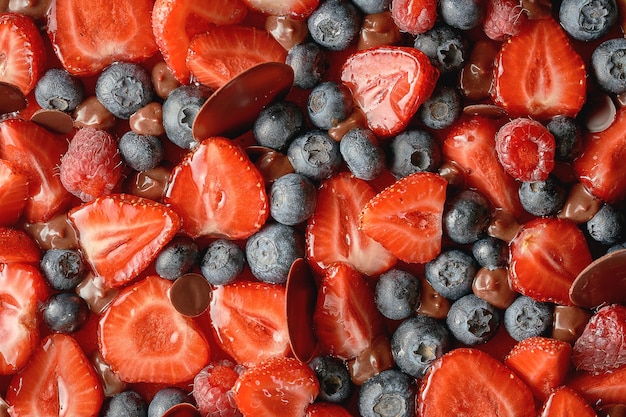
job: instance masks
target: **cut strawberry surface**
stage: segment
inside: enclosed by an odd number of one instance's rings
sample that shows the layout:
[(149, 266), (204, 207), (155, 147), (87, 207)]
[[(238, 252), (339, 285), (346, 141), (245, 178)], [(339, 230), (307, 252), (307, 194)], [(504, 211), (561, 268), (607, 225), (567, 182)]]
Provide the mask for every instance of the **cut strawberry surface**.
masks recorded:
[(43, 71), (46, 58), (43, 40), (34, 22), (27, 16), (15, 13), (1, 13), (0, 18), (0, 82), (5, 82), (18, 87), (25, 96), (34, 88)]
[(421, 34), (431, 29), (434, 25), (437, 19), (437, 10), (438, 2), (434, 0), (393, 0), (391, 3), (391, 12), (393, 20), (400, 30), (414, 35)]
[(47, 296), (47, 289), (44, 279), (38, 269), (30, 265), (16, 263), (12, 264), (0, 263), (0, 375), (13, 374), (24, 366), (27, 362), (39, 343), (39, 329), (38, 308), (45, 300)]
[(78, 234), (80, 246), (93, 271), (101, 281), (102, 288), (110, 288), (123, 285), (136, 277), (156, 256), (162, 247), (171, 240), (180, 228), (180, 220), (177, 214), (164, 205), (144, 198), (122, 194), (105, 196), (72, 209), (68, 215)]
[(19, 220), (26, 205), (29, 194), (29, 186), (28, 175), (14, 163), (7, 160), (0, 159), (0, 225), (8, 226), (14, 224)]
[(190, 380), (207, 364), (210, 358), (210, 348), (204, 336), (193, 320), (180, 314), (169, 301), (169, 292), (173, 283), (157, 276), (149, 276), (121, 291), (100, 318), (98, 330), (98, 342), (101, 354), (105, 361), (123, 382), (141, 382), (174, 384)]
[(181, 216), (183, 232), (195, 238), (200, 236), (221, 237), (232, 239), (243, 239), (249, 237), (261, 228), (269, 216), (268, 199), (263, 178), (241, 147), (226, 138), (208, 138), (194, 148), (172, 172), (169, 186), (166, 192), (165, 202)]
[(405, 262), (414, 263), (425, 263), (435, 258), (441, 252), (442, 230), (442, 218), (447, 186), (447, 181), (437, 174), (426, 172), (417, 172), (399, 180), (379, 193), (366, 204), (361, 213), (360, 222), (360, 228), (364, 233), (380, 243), (394, 255)]
[(569, 416), (584, 417), (596, 417), (597, 415), (585, 399), (569, 387), (565, 386), (559, 388), (550, 394), (545, 402), (539, 415), (539, 417), (565, 417)]
[(569, 386), (584, 397), (589, 404), (593, 404), (597, 406), (611, 404), (626, 404), (626, 367), (622, 367), (612, 372), (601, 373), (596, 375), (581, 372), (576, 374), (568, 383)]
[(235, 25), (217, 27), (195, 37), (191, 41), (187, 58), (187, 65), (195, 80), (204, 85), (216, 90), (244, 71), (258, 64), (269, 62), (276, 62), (285, 63), (286, 51), (268, 32), (260, 29)]
[(422, 383), (417, 401), (417, 410), (420, 417), (438, 417), (444, 415), (452, 415), (462, 417), (480, 417), (489, 416), (512, 417), (534, 417), (536, 413), (533, 396), (529, 388), (514, 373), (488, 354), (478, 350), (469, 348), (460, 348), (447, 353), (434, 363)]
[(494, 71), (494, 86), (492, 93), (494, 101), (508, 111), (511, 117), (529, 116), (541, 120), (547, 120), (558, 115), (573, 117), (577, 115), (586, 99), (586, 75), (585, 66), (581, 58), (574, 49), (560, 25), (551, 18), (529, 20), (519, 34), (510, 38), (503, 46), (496, 60)]
[(13, 417), (27, 417), (31, 416), (46, 417), (72, 416), (79, 417), (98, 417), (103, 400), (103, 390), (92, 366), (78, 344), (71, 336), (63, 334), (54, 334), (43, 340), (41, 345), (25, 368), (13, 378), (8, 390), (6, 400), (10, 404), (9, 415)]
[(353, 415), (340, 405), (332, 403), (316, 402), (308, 407), (306, 411), (306, 417), (353, 417)]
[(346, 262), (363, 274), (373, 276), (381, 274), (391, 268), (396, 262), (396, 257), (379, 243), (359, 229), (359, 214), (367, 202), (376, 195), (376, 191), (366, 182), (347, 173), (341, 173), (323, 182), (318, 191), (318, 196), (315, 211), (308, 221), (306, 232), (306, 248), (308, 261), (321, 272), (331, 264), (335, 262)]
[(305, 19), (316, 9), (319, 3), (319, 0), (244, 0), (248, 7), (256, 11), (273, 16), (288, 16), (295, 19)]
[(365, 114), (369, 128), (377, 135), (381, 137), (390, 137), (404, 130), (422, 103), (429, 98), (433, 91), (439, 75), (438, 71), (431, 63), (428, 57), (418, 49), (405, 47), (381, 46), (360, 51), (350, 56), (342, 67), (341, 80), (351, 91), (356, 102)]
[(284, 357), (290, 353), (289, 337), (285, 309), (285, 287), (281, 285), (258, 282), (239, 282), (217, 287), (213, 290), (210, 307), (210, 314), (213, 326), (223, 349), (239, 363), (248, 366), (257, 364), (269, 358)]
[(38, 264), (41, 258), (41, 254), (39, 248), (33, 239), (27, 233), (20, 229), (9, 228), (5, 227), (0, 227), (0, 263), (19, 263)]
[(583, 234), (574, 223), (564, 219), (546, 218), (532, 220), (524, 225), (510, 245), (509, 281), (513, 289), (538, 301), (547, 302), (552, 302), (563, 305), (572, 305), (569, 296), (569, 288), (576, 277), (592, 260), (587, 243)]
[(125, 0), (96, 0), (88, 2), (78, 2), (71, 0), (59, 0), (52, 3), (48, 16), (47, 30), (57, 56), (66, 70), (74, 75), (94, 75), (115, 61), (139, 62), (151, 57), (157, 50), (152, 31), (150, 18), (153, 4), (152, 0), (139, 0), (129, 2)]
[(247, 14), (247, 8), (241, 0), (213, 0), (209, 2), (197, 2), (185, 0), (155, 0), (152, 12), (152, 26), (155, 39), (163, 58), (177, 79), (184, 84), (190, 83), (191, 74), (186, 63), (188, 49), (192, 38), (197, 35), (205, 32), (215, 25), (226, 25), (240, 23)]

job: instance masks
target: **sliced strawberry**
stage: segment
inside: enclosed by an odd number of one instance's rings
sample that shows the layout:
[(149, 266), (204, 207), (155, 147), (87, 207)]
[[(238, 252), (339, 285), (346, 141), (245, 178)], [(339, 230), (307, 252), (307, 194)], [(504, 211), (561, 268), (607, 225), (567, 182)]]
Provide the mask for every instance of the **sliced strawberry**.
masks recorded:
[(478, 350), (469, 348), (460, 348), (447, 353), (434, 363), (422, 383), (417, 401), (417, 408), (420, 417), (463, 416), (535, 417), (534, 397), (523, 381), (501, 363), (488, 354)]
[(576, 341), (573, 348), (572, 361), (576, 368), (595, 374), (609, 372), (626, 364), (626, 341), (623, 337), (626, 333), (626, 307), (619, 305), (610, 305), (601, 308), (591, 318), (580, 336)]
[(27, 173), (14, 163), (7, 160), (0, 159), (0, 225), (8, 226), (16, 223), (20, 218), (28, 200), (29, 192), (29, 185)]
[(44, 68), (46, 57), (43, 41), (41, 35), (34, 22), (27, 16), (15, 13), (0, 13), (0, 54), (1, 58), (0, 73), (0, 81), (8, 83), (17, 87), (26, 95), (34, 88)]
[(44, 302), (47, 297), (47, 289), (45, 281), (38, 269), (33, 266), (19, 263), (9, 264), (0, 263), (0, 376), (14, 373), (23, 367), (39, 344), (39, 328), (38, 309), (40, 304)]
[(223, 349), (239, 363), (248, 366), (257, 364), (269, 358), (286, 356), (290, 353), (290, 349), (285, 306), (286, 301), (285, 286), (261, 282), (237, 282), (232, 284), (216, 287), (212, 292), (210, 308), (210, 314), (213, 326)]
[[(389, 46), (380, 46), (357, 52), (349, 57), (342, 67), (341, 80), (351, 91), (356, 102), (365, 114), (369, 128), (377, 135), (381, 137), (390, 137), (404, 130), (422, 103), (430, 97), (437, 81), (439, 73), (426, 55), (416, 48)], [(390, 61), (395, 64), (389, 66)]]
[(411, 263), (425, 263), (436, 257), (441, 252), (442, 232), (442, 219), (447, 185), (447, 181), (437, 174), (426, 172), (417, 172), (399, 180), (379, 193), (366, 204), (361, 213), (360, 222), (360, 228), (364, 233), (380, 243), (388, 250), (401, 260)]
[(98, 335), (98, 343), (103, 359), (119, 377), (124, 382), (144, 382), (173, 384), (190, 380), (209, 362), (210, 348), (204, 336), (193, 320), (179, 313), (169, 300), (169, 291), (174, 283), (154, 275), (146, 278), (122, 290), (107, 308), (99, 320)]
[(156, 256), (162, 247), (174, 237), (180, 226), (180, 220), (177, 214), (164, 205), (139, 197), (128, 195), (109, 195), (74, 208), (68, 214), (70, 220), (77, 232), (80, 246), (94, 273), (102, 280), (101, 284), (105, 289), (123, 285), (137, 276)]
[(464, 119), (453, 127), (446, 138), (442, 148), (445, 158), (455, 163), (465, 175), (465, 179), (468, 186), (476, 189), (482, 194), (489, 198), (495, 208), (507, 211), (519, 220), (523, 217), (525, 212), (519, 200), (518, 190), (519, 186), (513, 178), (507, 173), (499, 162), (495, 149), (495, 136), (500, 126), (496, 120), (477, 116), (468, 119)]
[(544, 404), (539, 417), (564, 417), (568, 416), (585, 417), (596, 417), (596, 414), (587, 401), (572, 389), (566, 386), (564, 386), (559, 388), (550, 394)]
[(332, 403), (316, 402), (308, 407), (306, 411), (306, 417), (354, 417), (351, 413), (340, 405)]
[(192, 38), (197, 35), (205, 32), (215, 25), (226, 25), (239, 23), (245, 18), (247, 11), (245, 4), (240, 0), (213, 0), (209, 2), (199, 2), (184, 0), (155, 0), (152, 12), (152, 26), (155, 39), (163, 58), (180, 83), (189, 84), (191, 75), (186, 63), (188, 49)]
[(284, 62), (286, 57), (286, 51), (266, 30), (235, 25), (217, 27), (195, 37), (191, 41), (187, 58), (187, 65), (195, 80), (206, 86), (216, 90), (244, 71), (258, 64), (266, 62)]
[(533, 220), (524, 225), (510, 245), (510, 255), (509, 280), (512, 288), (520, 293), (542, 302), (552, 302), (563, 305), (571, 305), (569, 294), (569, 288), (576, 277), (592, 260), (588, 245), (582, 232), (574, 223), (564, 219), (548, 218), (542, 218)]
[(490, 39), (498, 41), (504, 41), (514, 35), (518, 35), (526, 23), (528, 19), (523, 7), (521, 0), (487, 0), (485, 17), (483, 23), (483, 29), (485, 33)]
[(384, 321), (374, 302), (373, 293), (358, 272), (346, 264), (336, 263), (326, 269), (318, 290), (318, 294), (314, 317), (314, 328), (323, 351), (346, 360), (355, 358), (370, 348), (377, 337), (385, 334)]
[(18, 263), (39, 264), (41, 257), (41, 253), (35, 241), (24, 231), (19, 229), (0, 227), (0, 263)]
[(58, 175), (58, 166), (62, 155), (67, 151), (68, 145), (66, 138), (55, 135), (36, 124), (22, 119), (12, 118), (0, 122), (0, 158), (8, 160), (14, 163), (28, 175), (29, 185), (29, 197), (24, 210), (24, 217), (27, 222), (33, 223), (47, 220), (67, 207), (71, 200), (71, 196), (63, 186)]
[(608, 372), (597, 374), (578, 373), (575, 377), (568, 381), (568, 385), (583, 396), (590, 404), (600, 405), (617, 404), (626, 404), (626, 367), (621, 367), (612, 372)]
[(245, 371), (235, 383), (234, 394), (235, 401), (239, 409), (245, 417), (305, 417), (307, 406), (313, 402), (319, 393), (319, 384), (313, 371), (309, 366), (293, 358), (272, 358)]
[(140, 62), (156, 53), (158, 49), (153, 36), (150, 18), (153, 4), (153, 0), (96, 0), (88, 2), (77, 2), (73, 0), (58, 0), (51, 3), (51, 8), (48, 14), (47, 30), (57, 56), (66, 70), (75, 75), (94, 75), (115, 61)]
[(518, 375), (531, 389), (536, 397), (541, 400), (545, 400), (552, 390), (563, 384), (570, 366), (570, 360), (572, 349), (569, 343), (545, 337), (530, 337), (516, 344), (505, 358), (504, 363)]
[(199, 236), (222, 237), (233, 239), (244, 239), (259, 231), (269, 216), (268, 199), (262, 176), (241, 147), (226, 138), (210, 138), (205, 140), (186, 156), (180, 164), (173, 169), (164, 202), (169, 205), (181, 216), (183, 223), (183, 231), (194, 238)]
[(372, 276), (378, 275), (390, 269), (396, 262), (396, 258), (386, 249), (382, 245), (359, 230), (359, 214), (367, 202), (376, 195), (376, 191), (366, 182), (347, 173), (340, 173), (323, 182), (319, 189), (315, 211), (308, 221), (306, 232), (306, 246), (308, 261), (321, 272), (333, 262), (344, 262), (350, 264), (361, 273)]
[(319, 3), (319, 0), (244, 0), (250, 9), (269, 15), (276, 16), (288, 16), (295, 19), (305, 19), (316, 9)]
[(393, 20), (400, 30), (415, 35), (423, 33), (431, 29), (434, 25), (437, 19), (437, 12), (438, 2), (434, 0), (392, 0), (391, 5), (391, 12)]
[(9, 413), (10, 417), (26, 417), (30, 416), (47, 417), (74, 416), (87, 417), (98, 417), (103, 400), (103, 392), (102, 387), (91, 364), (78, 344), (72, 337), (64, 334), (53, 334), (42, 341), (41, 345), (25, 368), (12, 379), (7, 394), (6, 400), (10, 404)]
[(570, 43), (564, 31), (557, 22), (550, 18), (529, 20), (519, 34), (510, 38), (503, 46), (496, 60), (494, 71), (494, 87), (492, 91), (493, 100), (499, 105), (506, 109), (511, 117), (529, 116), (541, 120), (547, 120), (558, 115), (573, 117), (577, 115), (586, 99), (586, 72), (584, 63)]

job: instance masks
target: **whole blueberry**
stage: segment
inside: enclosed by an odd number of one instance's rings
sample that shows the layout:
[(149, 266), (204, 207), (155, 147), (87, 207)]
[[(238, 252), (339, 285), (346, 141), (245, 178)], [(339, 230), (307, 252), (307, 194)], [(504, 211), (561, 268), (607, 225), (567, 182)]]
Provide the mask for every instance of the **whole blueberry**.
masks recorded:
[(311, 122), (318, 128), (328, 130), (335, 126), (346, 118), (351, 113), (353, 106), (352, 96), (349, 90), (342, 84), (332, 81), (327, 81), (319, 84), (313, 88), (309, 95), (307, 103), (307, 113)]
[(390, 170), (396, 178), (401, 178), (417, 172), (427, 171), (432, 172), (436, 171), (441, 163), (442, 158), (440, 145), (432, 135), (423, 130), (408, 130), (394, 137), (391, 142), (390, 147), (391, 155)]
[(361, 17), (357, 9), (351, 2), (344, 0), (326, 0), (320, 4), (318, 8), (308, 17), (307, 24), (310, 35), (315, 42), (330, 50), (337, 51), (345, 50), (357, 37), (359, 33), (361, 25)]
[(69, 249), (49, 249), (44, 254), (40, 263), (40, 267), (43, 274), (51, 288), (58, 291), (64, 291), (73, 290), (81, 282), (88, 272), (88, 269), (81, 255), (77, 250)]
[(245, 256), (244, 252), (238, 245), (231, 241), (223, 239), (219, 239), (209, 244), (200, 263), (200, 270), (209, 283), (213, 285), (224, 285), (233, 282), (239, 274), (243, 271), (245, 262)]
[(176, 236), (170, 242), (165, 245), (157, 257), (155, 263), (155, 270), (158, 275), (169, 280), (173, 280), (190, 271), (197, 261), (199, 250), (197, 243), (191, 238), (184, 236)]
[(89, 318), (90, 312), (89, 306), (85, 300), (80, 297), (75, 293), (68, 293), (64, 292), (51, 295), (42, 307), (43, 316), (43, 320), (50, 330), (59, 333), (73, 333), (77, 331), (86, 323)]
[(82, 82), (64, 69), (55, 68), (51, 68), (40, 78), (35, 87), (35, 99), (39, 105), (44, 109), (54, 109), (66, 112), (74, 111), (84, 98), (84, 88)]
[(404, 320), (398, 327), (392, 336), (391, 342), (393, 358), (396, 364), (400, 370), (416, 378), (422, 378), (426, 373), (433, 362), (449, 350), (450, 346), (450, 334), (444, 325), (433, 318), (421, 315)]
[(431, 29), (424, 33), (417, 35), (414, 41), (414, 47), (422, 51), (430, 59), (431, 63), (443, 73), (449, 73), (458, 71), (464, 66), (467, 56), (465, 45), (461, 34), (455, 29), (443, 23), (438, 23)]
[(371, 130), (364, 128), (356, 128), (349, 130), (341, 139), (340, 144), (340, 153), (351, 173), (356, 177), (367, 181), (372, 180), (380, 176), (385, 167), (385, 155), (375, 135)]
[(482, 22), (485, 11), (485, 2), (478, 0), (440, 0), (439, 6), (440, 14), (443, 21), (450, 26), (462, 30), (469, 30), (479, 26)]
[(547, 303), (543, 303), (526, 296), (520, 296), (504, 311), (504, 325), (510, 336), (514, 339), (518, 341), (531, 337), (543, 335), (551, 328), (553, 319), (553, 309), (551, 305)]
[(458, 341), (467, 345), (477, 345), (485, 342), (495, 335), (500, 322), (500, 314), (494, 306), (472, 294), (469, 294), (453, 302), (446, 318), (446, 323), (450, 332)]
[(113, 396), (104, 407), (102, 417), (147, 417), (147, 408), (146, 404), (140, 395), (134, 391), (123, 391)]
[(278, 223), (268, 223), (261, 230), (250, 237), (247, 242), (245, 251), (247, 260), (253, 275), (259, 280), (272, 283), (285, 283), (291, 266), (295, 260), (304, 256), (303, 240), (296, 230), (289, 226)]
[(626, 236), (626, 219), (623, 213), (618, 210), (614, 205), (607, 204), (603, 204), (598, 211), (586, 224), (587, 230), (590, 236), (596, 241), (606, 245), (612, 245), (622, 241)]
[(547, 216), (556, 214), (564, 205), (566, 197), (566, 191), (564, 187), (555, 176), (549, 175), (547, 179), (543, 181), (529, 182), (522, 182), (518, 190), (520, 201), (523, 207), (527, 212), (536, 216)]
[(394, 320), (401, 320), (406, 318), (414, 313), (419, 304), (420, 298), (420, 283), (418, 278), (408, 272), (398, 269), (392, 269), (380, 275), (375, 287), (375, 302), (378, 309), (385, 317)]
[(292, 102), (286, 101), (280, 101), (265, 108), (261, 111), (254, 124), (253, 129), (253, 134), (258, 144), (264, 146), (277, 150), (283, 150), (293, 138), (301, 129), (303, 125), (303, 116), (301, 111), (297, 105)]
[(352, 0), (352, 3), (364, 14), (375, 14), (384, 12), (389, 11), (391, 6), (392, 0)]
[(576, 119), (565, 116), (556, 116), (547, 123), (546, 127), (553, 136), (556, 144), (555, 155), (555, 159), (565, 161), (572, 161), (581, 147), (582, 139), (582, 134), (581, 129)]
[(167, 387), (158, 391), (150, 402), (147, 411), (147, 417), (162, 417), (169, 409), (175, 405), (183, 403), (192, 403), (191, 395), (183, 389), (176, 387)]
[(122, 158), (127, 166), (136, 171), (145, 171), (154, 168), (160, 164), (164, 157), (165, 153), (164, 146), (160, 138), (152, 135), (146, 135), (138, 134), (128, 130), (120, 139), (118, 143), (118, 147)]
[(486, 236), (473, 243), (472, 247), (472, 254), (480, 266), (491, 270), (506, 267), (508, 263), (508, 257), (509, 253), (508, 248), (508, 244), (503, 240), (490, 236)]
[(305, 176), (295, 173), (288, 173), (278, 178), (272, 183), (269, 196), (270, 202), (270, 211), (271, 215), (277, 222), (291, 226), (301, 223), (310, 217), (315, 210), (317, 198), (317, 192), (314, 184)]
[(592, 72), (601, 88), (610, 93), (619, 94), (626, 92), (626, 38), (613, 38), (602, 43), (592, 52), (591, 62)]
[(379, 417), (383, 416), (404, 417), (411, 417), (415, 415), (415, 379), (404, 373), (395, 369), (388, 369), (376, 374), (365, 381), (360, 388), (358, 399), (358, 406), (361, 417)]
[(152, 101), (154, 94), (151, 77), (144, 68), (137, 64), (120, 62), (112, 64), (103, 70), (97, 80), (95, 88), (95, 93), (97, 98), (105, 108), (115, 116), (121, 119), (129, 119), (131, 115)]
[(304, 133), (296, 137), (290, 145), (287, 151), (287, 156), (293, 167), (295, 172), (308, 177), (313, 180), (322, 180), (331, 176), (338, 171), (341, 165), (342, 161), (338, 143), (331, 138), (325, 131), (319, 130), (312, 130)]
[(477, 192), (472, 190), (465, 190), (455, 197), (449, 204), (444, 212), (443, 221), (444, 230), (450, 239), (456, 243), (463, 244), (473, 243), (483, 235), (491, 219), (491, 212), (489, 203), (486, 198)]
[(438, 84), (431, 95), (418, 109), (417, 116), (422, 123), (427, 127), (434, 129), (443, 129), (450, 126), (460, 117), (462, 109), (461, 100), (461, 95), (458, 89), (454, 86), (443, 84)]
[(626, 241), (618, 243), (617, 243), (609, 247), (609, 248), (606, 253), (609, 254), (613, 252), (614, 252), (626, 249)]
[(167, 137), (171, 142), (184, 149), (191, 149), (197, 145), (197, 141), (193, 138), (192, 131), (193, 123), (198, 112), (206, 100), (206, 92), (198, 87), (194, 86), (182, 86), (172, 90), (163, 103), (162, 108), (162, 116), (164, 129)]
[(559, 10), (559, 19), (561, 24), (567, 33), (574, 38), (583, 41), (589, 41), (598, 39), (607, 34), (616, 21), (618, 16), (618, 12), (617, 5), (615, 0), (563, 0)]
[(333, 403), (340, 403), (346, 401), (352, 393), (353, 389), (353, 384), (346, 363), (342, 360), (336, 357), (328, 355), (314, 357), (308, 364), (315, 373), (320, 385), (320, 389), (318, 398), (323, 401), (327, 401)]
[(309, 89), (320, 83), (327, 69), (327, 63), (326, 56), (321, 46), (313, 42), (309, 42), (296, 45), (289, 49), (285, 62), (287, 65), (291, 66), (294, 72), (294, 86), (304, 89)]
[(451, 300), (456, 300), (472, 292), (472, 285), (474, 277), (478, 269), (476, 262), (472, 256), (458, 249), (446, 249), (439, 254), (436, 258), (425, 264), (425, 278), (440, 295)]

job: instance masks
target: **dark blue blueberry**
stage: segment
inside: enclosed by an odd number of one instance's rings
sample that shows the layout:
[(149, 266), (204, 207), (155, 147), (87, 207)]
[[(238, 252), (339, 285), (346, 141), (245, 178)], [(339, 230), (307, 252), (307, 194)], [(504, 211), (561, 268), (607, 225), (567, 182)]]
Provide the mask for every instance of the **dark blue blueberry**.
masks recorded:
[(84, 88), (82, 83), (78, 78), (74, 77), (65, 70), (56, 68), (51, 68), (39, 80), (35, 88), (35, 98), (38, 104), (44, 109), (54, 109), (66, 112), (72, 112), (81, 103), (84, 97)]
[(154, 168), (160, 164), (164, 157), (165, 152), (163, 143), (160, 138), (152, 135), (146, 135), (138, 134), (129, 130), (119, 139), (118, 147), (122, 158), (127, 166), (136, 171), (145, 171)]
[(59, 333), (73, 333), (77, 331), (86, 323), (89, 318), (90, 312), (89, 306), (86, 301), (75, 293), (64, 292), (52, 295), (48, 299), (42, 306), (43, 320), (50, 330)]
[(429, 98), (422, 104), (418, 110), (417, 115), (420, 121), (427, 127), (434, 129), (443, 129), (450, 126), (460, 117), (462, 109), (461, 102), (461, 95), (456, 87), (444, 84), (438, 84)]
[(448, 206), (444, 212), (443, 221), (444, 230), (450, 239), (456, 243), (465, 244), (473, 243), (483, 235), (491, 219), (490, 206), (486, 198), (477, 192), (472, 190), (465, 190), (455, 197)]
[(192, 403), (191, 397), (189, 393), (182, 389), (177, 387), (167, 387), (158, 391), (150, 402), (147, 411), (147, 417), (162, 417), (169, 409), (175, 405), (183, 403)]
[(121, 119), (129, 119), (131, 115), (152, 101), (154, 94), (151, 77), (144, 68), (137, 64), (131, 63), (113, 63), (102, 72), (97, 80), (95, 88), (95, 93), (97, 98), (105, 108), (115, 116)]
[(371, 130), (364, 128), (354, 128), (342, 136), (340, 143), (340, 152), (350, 171), (356, 177), (365, 180), (372, 180), (378, 177), (383, 171), (385, 167), (385, 155), (382, 149), (378, 144), (378, 141), (375, 135)]
[(419, 130), (410, 130), (402, 133), (393, 138), (390, 145), (391, 157), (390, 170), (396, 178), (401, 178), (417, 172), (427, 171), (430, 172), (435, 172), (441, 163), (441, 149), (439, 144), (432, 135), (425, 131)]
[(478, 0), (440, 0), (439, 11), (440, 9), (440, 15), (443, 21), (450, 26), (462, 30), (468, 30), (478, 27), (482, 22), (485, 11), (485, 2)]
[(451, 306), (446, 319), (446, 323), (451, 334), (460, 342), (467, 345), (477, 345), (485, 342), (495, 335), (500, 322), (500, 315), (498, 311), (494, 306), (472, 294), (468, 294), (454, 302)]
[(397, 269), (391, 269), (380, 276), (376, 284), (375, 291), (375, 302), (378, 309), (385, 317), (394, 320), (401, 320), (406, 318), (414, 313), (419, 304), (420, 298), (420, 283), (418, 278), (411, 274), (405, 271)]
[(581, 147), (582, 135), (580, 127), (575, 119), (567, 116), (555, 116), (546, 126), (555, 139), (556, 144), (555, 155), (555, 159), (563, 161), (572, 161)]
[(196, 263), (198, 258), (199, 249), (197, 243), (191, 238), (184, 236), (176, 236), (167, 244), (166, 244), (157, 257), (155, 263), (155, 272), (162, 277), (170, 280), (174, 280), (191, 270)]
[(280, 150), (284, 149), (297, 133), (302, 129), (303, 123), (303, 116), (301, 111), (297, 105), (288, 101), (279, 101), (262, 110), (254, 124), (253, 131), (255, 139), (259, 145), (265, 146), (276, 150)]
[(413, 417), (415, 414), (415, 379), (404, 373), (395, 369), (387, 369), (371, 377), (363, 383), (360, 389), (358, 399), (358, 406), (361, 417)]
[(328, 49), (334, 51), (345, 50), (358, 36), (361, 25), (361, 17), (357, 9), (351, 2), (344, 0), (326, 0), (320, 4), (318, 8), (308, 17), (307, 24), (310, 35), (315, 42)]
[(608, 33), (617, 20), (618, 10), (615, 0), (563, 0), (559, 10), (559, 20), (566, 32), (574, 38), (583, 41), (596, 40)]
[(463, 66), (466, 60), (466, 51), (462, 36), (457, 30), (443, 23), (439, 23), (425, 33), (417, 35), (414, 42), (414, 47), (420, 50), (429, 57), (431, 63), (443, 73), (449, 73), (459, 71)]
[(147, 417), (147, 408), (146, 404), (140, 395), (134, 391), (124, 391), (115, 395), (114, 395), (104, 407), (102, 417)]
[(626, 249), (626, 240), (625, 242), (617, 243), (613, 245), (610, 247), (609, 248), (606, 253), (609, 254), (613, 252), (614, 252)]
[(296, 230), (289, 226), (278, 223), (271, 223), (265, 225), (261, 230), (249, 238), (246, 244), (246, 257), (253, 275), (259, 280), (272, 283), (285, 283), (287, 278), (290, 267), (295, 260), (304, 256), (303, 240)]
[(364, 14), (375, 14), (384, 12), (389, 11), (391, 6), (392, 0), (352, 0), (352, 3)]
[(566, 197), (566, 191), (562, 184), (551, 174), (546, 180), (533, 182), (522, 182), (518, 190), (520, 201), (523, 207), (527, 212), (536, 216), (548, 216), (556, 214), (564, 205)]
[(608, 204), (603, 204), (596, 214), (588, 221), (586, 225), (589, 235), (596, 241), (606, 245), (612, 245), (622, 241), (626, 236), (626, 219), (623, 213), (618, 210), (615, 206)]
[(431, 366), (432, 362), (439, 358), (450, 349), (450, 335), (445, 326), (433, 318), (421, 315), (417, 315), (402, 322), (398, 327), (392, 336), (391, 342), (393, 358), (396, 364), (400, 370), (416, 378), (422, 378)]
[(45, 252), (40, 263), (41, 270), (51, 288), (58, 291), (66, 291), (75, 289), (77, 285), (81, 282), (88, 272), (88, 269), (81, 255), (78, 251), (71, 249), (50, 249)]
[(510, 336), (515, 340), (520, 341), (529, 337), (539, 336), (543, 335), (551, 328), (553, 319), (553, 308), (551, 304), (539, 302), (527, 296), (520, 296), (504, 311), (504, 325)]
[(238, 245), (231, 241), (223, 239), (219, 239), (209, 244), (200, 263), (200, 270), (209, 283), (213, 285), (224, 285), (233, 282), (239, 274), (243, 271), (245, 262), (245, 256), (244, 252)]
[(331, 81), (327, 81), (319, 84), (313, 88), (309, 95), (307, 105), (307, 113), (312, 123), (318, 128), (328, 130), (335, 126), (346, 118), (351, 113), (353, 106), (353, 102), (351, 92), (342, 84)]
[(490, 236), (486, 236), (476, 241), (472, 246), (472, 254), (480, 266), (491, 270), (506, 267), (508, 263), (508, 257), (509, 253), (508, 248), (508, 244), (503, 240)]
[(285, 62), (287, 65), (291, 66), (294, 72), (294, 86), (304, 89), (308, 89), (312, 88), (320, 82), (326, 72), (327, 66), (326, 56), (322, 48), (316, 43), (311, 42), (296, 45), (289, 49)]
[(592, 72), (601, 88), (610, 93), (619, 94), (626, 92), (626, 38), (614, 38), (606, 41), (600, 44), (592, 53), (591, 62)]
[(192, 131), (193, 123), (197, 114), (207, 98), (205, 91), (195, 86), (181, 86), (172, 91), (165, 100), (162, 107), (163, 124), (166, 135), (171, 142), (184, 149), (190, 149), (197, 145), (197, 141), (193, 138)]
[(313, 130), (304, 133), (295, 138), (290, 145), (287, 152), (287, 156), (293, 167), (295, 172), (308, 177), (313, 180), (322, 180), (331, 176), (338, 171), (341, 165), (342, 161), (338, 143), (331, 138), (325, 131), (319, 130)]
[(316, 186), (306, 177), (296, 173), (289, 173), (276, 179), (272, 185), (270, 191), (270, 212), (272, 217), (278, 222), (286, 225), (293, 226), (303, 222), (311, 216), (315, 210), (317, 198)]
[(448, 249), (443, 251), (434, 259), (426, 264), (425, 269), (425, 277), (432, 287), (436, 291), (444, 297), (452, 300), (456, 300), (472, 292), (472, 283), (475, 275), (478, 269), (476, 262), (472, 256), (458, 249)]
[(316, 375), (320, 385), (319, 400), (335, 403), (340, 403), (346, 401), (352, 393), (353, 389), (353, 384), (347, 366), (344, 361), (333, 356), (317, 356), (310, 361), (309, 365)]

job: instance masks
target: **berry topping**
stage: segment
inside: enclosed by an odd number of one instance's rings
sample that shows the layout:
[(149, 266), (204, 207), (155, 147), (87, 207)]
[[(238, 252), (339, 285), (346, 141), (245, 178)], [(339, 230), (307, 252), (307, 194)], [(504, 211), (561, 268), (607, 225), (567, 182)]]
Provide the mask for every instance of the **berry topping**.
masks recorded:
[(551, 304), (547, 303), (543, 303), (526, 296), (519, 296), (507, 307), (504, 313), (504, 324), (507, 331), (512, 338), (518, 341), (531, 337), (544, 336), (551, 327), (553, 319), (553, 309)]
[(0, 227), (0, 263), (5, 263), (7, 264), (16, 263), (37, 264), (40, 260), (41, 254), (36, 242), (23, 230), (5, 227)]
[(204, 368), (194, 377), (193, 386), (193, 397), (200, 412), (204, 416), (237, 417), (241, 416), (235, 404), (232, 389), (239, 376), (241, 369), (237, 369), (233, 363), (227, 360), (212, 362)]
[(391, 11), (394, 22), (402, 31), (415, 35), (423, 33), (431, 29), (434, 25), (437, 19), (437, 11), (438, 3), (434, 0), (420, 0), (416, 1), (404, 0), (392, 0), (391, 5)]
[(116, 62), (109, 66), (101, 73), (96, 82), (95, 91), (96, 96), (105, 108), (115, 116), (121, 119), (129, 119), (131, 115), (152, 101), (154, 93), (151, 78), (144, 68), (137, 64), (120, 62)]
[(350, 45), (357, 37), (360, 29), (361, 17), (357, 9), (352, 2), (341, 0), (326, 0), (308, 17), (307, 24), (311, 38), (318, 44), (323, 47), (333, 51), (339, 51), (347, 49)]
[(248, 0), (244, 0), (247, 5), (252, 9), (269, 15), (280, 16), (288, 16), (297, 19), (303, 19), (309, 16), (318, 6), (319, 0)]
[(618, 15), (618, 8), (615, 0), (601, 0), (597, 1), (581, 0), (564, 0), (561, 4), (559, 10), (559, 19), (561, 24), (569, 35), (576, 39), (584, 41), (589, 41), (598, 39), (605, 35), (617, 21)]
[(0, 225), (7, 226), (14, 225), (20, 218), (26, 205), (29, 194), (29, 179), (27, 173), (16, 164), (7, 160), (0, 159)]

